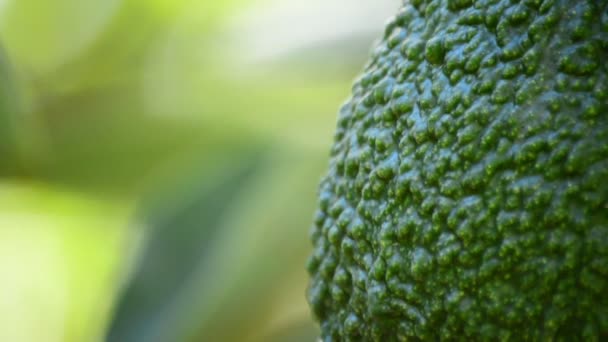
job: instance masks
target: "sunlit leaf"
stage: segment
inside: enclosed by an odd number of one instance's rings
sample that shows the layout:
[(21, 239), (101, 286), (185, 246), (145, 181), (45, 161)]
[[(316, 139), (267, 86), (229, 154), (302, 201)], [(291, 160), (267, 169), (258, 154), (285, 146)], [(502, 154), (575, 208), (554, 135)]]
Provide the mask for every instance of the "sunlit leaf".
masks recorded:
[(0, 183), (0, 272), (2, 280), (0, 287), (0, 340), (13, 342), (52, 341), (62, 342), (101, 341), (121, 271), (126, 264), (126, 247), (136, 230), (127, 229), (131, 208), (129, 201), (117, 200), (110, 202), (67, 192), (61, 189), (41, 186), (12, 185), (7, 183)]
[[(85, 28), (98, 22), (98, 17), (107, 12), (107, 19), (90, 37), (86, 44), (72, 54), (61, 63), (54, 63), (53, 68), (35, 69), (31, 70), (38, 86), (54, 94), (74, 93), (80, 90), (140, 81), (143, 64), (158, 42), (163, 40), (179, 27), (190, 32), (195, 31), (201, 36), (207, 35), (228, 16), (235, 6), (245, 3), (251, 3), (256, 0), (201, 1), (187, 0), (114, 0), (108, 1), (88, 0), (82, 3), (72, 4), (75, 0), (58, 0), (66, 11), (55, 10), (41, 14), (45, 19), (53, 22), (62, 20), (61, 14), (71, 15), (80, 10), (80, 21), (87, 21)], [(15, 39), (23, 36), (27, 38), (28, 30), (23, 29), (12, 32), (8, 23), (6, 35)], [(15, 42), (11, 40), (8, 46), (20, 52), (20, 46), (28, 42)], [(25, 18), (7, 13), (17, 25), (22, 24)], [(63, 42), (70, 43), (74, 32), (65, 32), (62, 37)], [(73, 22), (69, 20), (56, 30), (64, 29)], [(100, 13), (94, 12), (94, 6), (102, 6)], [(48, 47), (34, 45), (35, 48), (42, 50)], [(27, 63), (28, 59), (19, 59), (20, 63)], [(77, 31), (69, 27), (71, 31), (80, 32), (82, 25)], [(24, 0), (26, 4), (37, 0)], [(51, 57), (38, 57), (45, 60)], [(112, 2), (117, 4), (111, 7)]]
[(3, 11), (3, 19), (0, 23), (0, 31), (11, 56), (27, 69), (37, 73), (49, 72), (67, 62), (88, 46), (104, 28), (120, 4), (121, 0), (56, 0), (50, 1), (28, 0), (19, 0), (7, 3)]

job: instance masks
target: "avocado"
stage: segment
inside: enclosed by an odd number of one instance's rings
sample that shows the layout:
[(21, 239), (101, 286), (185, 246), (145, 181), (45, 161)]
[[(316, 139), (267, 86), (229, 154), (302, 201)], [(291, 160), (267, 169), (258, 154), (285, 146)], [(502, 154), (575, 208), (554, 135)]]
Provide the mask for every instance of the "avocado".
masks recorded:
[(391, 20), (360, 77), (355, 81), (350, 99), (340, 109), (327, 175), (320, 181), (318, 210), (310, 233), (314, 250), (307, 264), (310, 280), (307, 297), (325, 341), (548, 340), (608, 341), (608, 0), (408, 0)]

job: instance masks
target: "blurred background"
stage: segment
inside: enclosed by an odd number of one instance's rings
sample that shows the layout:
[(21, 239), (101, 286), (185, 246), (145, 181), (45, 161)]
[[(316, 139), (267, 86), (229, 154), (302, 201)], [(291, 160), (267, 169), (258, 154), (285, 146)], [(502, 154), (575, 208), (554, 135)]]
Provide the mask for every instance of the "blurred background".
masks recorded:
[(305, 299), (307, 276), (304, 267), (310, 248), (308, 233), (315, 208), (317, 185), (327, 165), (337, 110), (349, 94), (352, 81), (363, 66), (374, 40), (381, 35), (384, 23), (399, 5), (399, 0), (51, 0), (0, 0), (0, 341), (131, 341), (313, 341), (318, 333)]

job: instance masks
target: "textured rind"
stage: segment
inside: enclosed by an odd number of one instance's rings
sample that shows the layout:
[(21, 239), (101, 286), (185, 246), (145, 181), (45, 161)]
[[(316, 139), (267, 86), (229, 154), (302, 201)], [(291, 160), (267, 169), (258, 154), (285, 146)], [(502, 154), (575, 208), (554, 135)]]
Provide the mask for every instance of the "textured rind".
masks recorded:
[(311, 233), (314, 251), (307, 265), (311, 278), (307, 297), (326, 341), (487, 340), (603, 340), (608, 336), (608, 1), (552, 0), (443, 0), (437, 1), (409, 0), (389, 23), (362, 76), (355, 82), (350, 100), (341, 108), (328, 174), (320, 184), (319, 207)]

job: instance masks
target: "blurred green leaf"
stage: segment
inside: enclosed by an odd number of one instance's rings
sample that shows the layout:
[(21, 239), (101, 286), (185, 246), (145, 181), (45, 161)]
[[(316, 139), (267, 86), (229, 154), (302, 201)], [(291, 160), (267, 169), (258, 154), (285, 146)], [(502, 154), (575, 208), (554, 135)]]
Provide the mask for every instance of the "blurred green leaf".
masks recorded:
[(17, 139), (14, 126), (14, 121), (17, 110), (16, 92), (12, 72), (7, 59), (2, 48), (0, 46), (0, 137), (0, 157), (0, 175), (14, 172), (14, 167), (16, 159)]
[[(231, 210), (234, 215), (227, 217), (220, 230), (225, 233), (215, 242), (213, 256), (203, 261), (208, 267), (202, 267), (181, 299), (185, 309), (179, 321), (190, 322), (190, 328), (185, 330), (183, 341), (217, 340), (236, 341), (258, 340), (264, 341), (264, 332), (270, 329), (269, 325), (309, 316), (304, 296), (307, 277), (303, 266), (310, 250), (308, 235), (308, 230), (314, 207), (318, 180), (326, 163), (324, 155), (297, 148), (279, 149), (267, 168), (248, 188)], [(289, 298), (290, 306), (284, 307), (285, 298)], [(206, 289), (202, 294), (196, 289)], [(238, 331), (232, 326), (240, 326)]]
[[(219, 221), (223, 218), (230, 203), (235, 199), (261, 166), (262, 156), (259, 151), (233, 159), (239, 161), (224, 165), (217, 163), (211, 166), (205, 165), (205, 171), (197, 172), (197, 176), (190, 175), (188, 183), (179, 185), (179, 182), (148, 203), (144, 210), (143, 222), (149, 227), (146, 248), (132, 280), (126, 289), (116, 313), (108, 337), (109, 341), (166, 341), (160, 336), (166, 336), (171, 326), (167, 326), (171, 319), (176, 294), (182, 291), (201, 259), (205, 258), (218, 232)], [(216, 177), (207, 176), (211, 169), (215, 169)], [(202, 185), (191, 181), (201, 179)]]
[[(202, 190), (191, 202), (176, 207), (170, 195), (163, 205), (171, 209), (170, 220), (151, 220), (153, 229), (142, 260), (116, 314), (109, 340), (150, 341), (230, 341), (260, 340), (278, 327), (308, 316), (308, 309), (304, 299), (306, 276), (303, 266), (308, 252), (307, 226), (313, 207), (317, 179), (324, 165), (324, 159), (305, 151), (296, 149), (276, 151), (251, 173), (246, 177), (231, 174), (214, 179), (213, 183), (218, 184), (215, 190)], [(294, 293), (298, 309), (293, 312)], [(286, 308), (283, 304), (287, 296), (290, 305)], [(155, 217), (154, 213), (164, 210), (154, 210), (149, 217)]]
[(0, 90), (0, 156), (0, 177), (28, 176), (27, 170), (33, 168), (45, 158), (45, 135), (41, 127), (40, 118), (32, 115), (28, 95), (19, 74), (4, 52), (3, 47), (0, 46)]
[(97, 192), (130, 194), (138, 193), (161, 182), (168, 169), (179, 173), (181, 168), (191, 167), (193, 163), (210, 162), (217, 158), (229, 158), (231, 153), (244, 149), (253, 139), (244, 134), (238, 135), (227, 135), (225, 131), (186, 122), (174, 121), (142, 114), (141, 106), (131, 98), (129, 88), (124, 89), (111, 89), (104, 93), (96, 92), (73, 97), (64, 97), (54, 103), (47, 104), (47, 114), (55, 119), (47, 123), (51, 161), (38, 167), (34, 174), (39, 179)]

